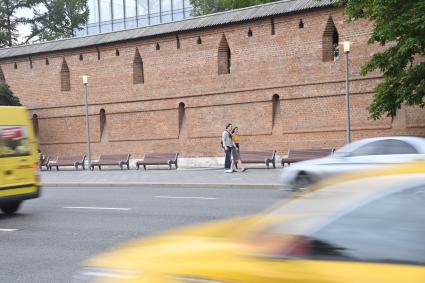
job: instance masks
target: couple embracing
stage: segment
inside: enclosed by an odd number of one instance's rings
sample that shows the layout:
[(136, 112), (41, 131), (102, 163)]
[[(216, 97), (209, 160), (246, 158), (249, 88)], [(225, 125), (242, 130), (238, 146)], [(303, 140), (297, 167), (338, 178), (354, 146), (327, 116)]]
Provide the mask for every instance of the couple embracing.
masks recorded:
[(222, 134), (222, 139), (221, 143), (225, 152), (225, 165), (224, 165), (226, 173), (231, 173), (236, 172), (236, 168), (239, 168), (240, 172), (246, 171), (246, 167), (243, 167), (239, 151), (240, 147), (240, 137), (238, 133), (238, 127), (233, 127), (231, 123), (228, 123), (225, 130)]

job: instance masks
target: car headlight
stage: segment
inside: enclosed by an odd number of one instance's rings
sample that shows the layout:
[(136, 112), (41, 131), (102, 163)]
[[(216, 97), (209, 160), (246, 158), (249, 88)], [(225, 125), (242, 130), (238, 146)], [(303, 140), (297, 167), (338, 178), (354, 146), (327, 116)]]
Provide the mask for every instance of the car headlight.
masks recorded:
[(98, 280), (106, 279), (111, 280), (111, 279), (122, 280), (134, 278), (137, 274), (141, 273), (129, 270), (114, 269), (104, 268), (84, 268), (78, 272), (73, 278), (73, 283), (81, 283), (98, 282)]
[(189, 283), (226, 283), (222, 281), (218, 281), (209, 279), (207, 279), (195, 277), (184, 276), (178, 277), (174, 276), (172, 279), (180, 282)]

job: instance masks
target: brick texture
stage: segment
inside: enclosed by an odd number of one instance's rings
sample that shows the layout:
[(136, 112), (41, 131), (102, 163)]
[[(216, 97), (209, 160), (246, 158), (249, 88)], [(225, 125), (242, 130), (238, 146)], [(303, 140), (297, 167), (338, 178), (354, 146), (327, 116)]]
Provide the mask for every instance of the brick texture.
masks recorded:
[[(53, 156), (60, 154), (80, 154), (86, 151), (85, 139), (84, 92), (81, 75), (89, 75), (88, 94), (93, 159), (104, 153), (130, 153), (138, 159), (146, 152), (176, 151), (187, 157), (222, 156), (219, 142), (221, 133), (226, 123), (230, 122), (239, 127), (242, 137), (241, 145), (243, 149), (276, 149), (280, 155), (285, 155), (289, 148), (340, 147), (345, 143), (345, 73), (343, 56), (336, 60), (322, 60), (330, 16), (341, 40), (350, 39), (351, 51), (349, 55), (352, 135), (353, 140), (375, 136), (394, 135), (425, 135), (425, 110), (415, 107), (403, 107), (394, 119), (385, 117), (376, 121), (368, 119), (367, 107), (371, 101), (374, 89), (383, 77), (378, 73), (372, 73), (365, 77), (360, 76), (360, 68), (373, 54), (381, 50), (380, 46), (367, 44), (371, 29), (371, 23), (360, 20), (348, 24), (341, 9), (324, 8), (279, 17), (183, 33), (167, 35), (100, 46), (31, 56), (32, 69), (28, 58), (0, 59), (0, 66), (6, 80), (14, 92), (38, 119), (40, 147), (43, 153)], [(227, 72), (227, 49), (231, 54), (231, 73)], [(301, 19), (304, 24), (303, 28), (298, 27)], [(250, 28), (252, 36), (247, 36)]]

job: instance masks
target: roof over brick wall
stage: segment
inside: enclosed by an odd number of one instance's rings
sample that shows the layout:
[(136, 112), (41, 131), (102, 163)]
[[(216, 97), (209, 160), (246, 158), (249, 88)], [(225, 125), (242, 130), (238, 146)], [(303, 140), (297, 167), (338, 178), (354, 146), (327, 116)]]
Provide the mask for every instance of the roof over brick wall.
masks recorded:
[(330, 6), (332, 5), (333, 0), (285, 0), (277, 2), (250, 7), (202, 16), (179, 21), (132, 29), (107, 33), (46, 42), (0, 49), (0, 58), (9, 58), (58, 51), (66, 50), (112, 43), (117, 42), (181, 32), (190, 31), (206, 28), (220, 26), (272, 17), (300, 11)]

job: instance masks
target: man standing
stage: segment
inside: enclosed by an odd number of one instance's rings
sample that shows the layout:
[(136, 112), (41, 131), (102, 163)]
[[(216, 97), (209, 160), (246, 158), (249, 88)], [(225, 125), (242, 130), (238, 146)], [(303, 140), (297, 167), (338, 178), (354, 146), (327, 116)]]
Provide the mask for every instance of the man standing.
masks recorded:
[(223, 131), (222, 136), (222, 143), (225, 153), (225, 162), (224, 166), (226, 174), (227, 173), (232, 173), (233, 171), (231, 167), (231, 157), (233, 144), (232, 139), (231, 133), (232, 129), (232, 125), (230, 122), (226, 127), (225, 131)]

